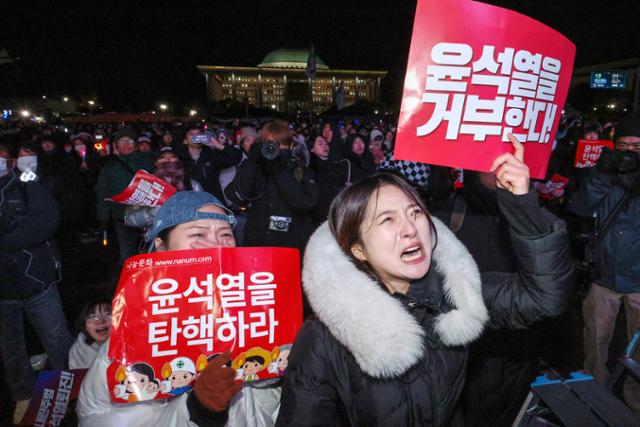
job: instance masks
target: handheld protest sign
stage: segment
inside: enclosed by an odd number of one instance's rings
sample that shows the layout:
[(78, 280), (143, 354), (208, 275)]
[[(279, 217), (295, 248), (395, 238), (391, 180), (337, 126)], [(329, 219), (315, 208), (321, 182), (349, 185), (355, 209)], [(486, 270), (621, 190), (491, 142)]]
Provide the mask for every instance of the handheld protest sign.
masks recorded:
[(525, 163), (529, 166), (532, 178), (544, 178), (555, 134), (569, 87), (575, 54), (575, 45), (556, 31), (528, 17), (512, 11), (468, 0), (418, 0), (405, 80), (394, 157), (399, 159), (487, 172), (493, 160), (499, 155), (512, 150), (507, 134), (512, 134), (525, 144)]
[(143, 170), (138, 170), (130, 183), (125, 190), (117, 195), (113, 196), (108, 200), (118, 203), (135, 206), (160, 206), (176, 192), (176, 188), (159, 178)]
[(75, 400), (78, 396), (81, 383), (88, 369), (73, 369), (75, 370), (51, 371), (44, 371), (40, 372), (28, 407), (22, 419), (18, 424), (24, 426), (59, 426), (66, 415), (68, 406), (71, 401)]
[(109, 355), (111, 363), (107, 371), (108, 388), (113, 402), (122, 403), (158, 399), (179, 395), (191, 389), (194, 381), (213, 357), (230, 349), (237, 381), (249, 382), (283, 375), (287, 365), (288, 351), (302, 323), (302, 304), (299, 251), (291, 248), (212, 248), (207, 249), (172, 251), (135, 256), (126, 260), (113, 303)]
[(577, 168), (587, 168), (595, 166), (602, 152), (603, 147), (607, 147), (612, 150), (614, 149), (614, 142), (607, 140), (578, 140), (574, 165)]

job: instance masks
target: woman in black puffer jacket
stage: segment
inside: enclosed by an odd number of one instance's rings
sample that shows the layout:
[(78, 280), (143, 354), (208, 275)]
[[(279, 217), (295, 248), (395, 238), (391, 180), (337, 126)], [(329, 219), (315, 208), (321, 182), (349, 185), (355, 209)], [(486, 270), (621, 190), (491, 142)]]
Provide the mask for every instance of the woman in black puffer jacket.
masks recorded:
[(539, 207), (535, 193), (530, 191), (528, 168), (522, 163), (523, 147), (515, 141), (517, 156), (506, 154), (496, 159), (499, 204), (510, 225), (514, 251), (518, 261), (518, 272), (513, 274), (493, 273), (480, 274), (469, 252), (442, 223), (430, 217), (416, 191), (395, 175), (379, 174), (355, 184), (340, 194), (332, 205), (328, 220), (311, 238), (306, 250), (303, 274), (305, 292), (317, 317), (307, 321), (299, 333), (290, 355), (277, 426), (341, 425), (358, 426), (438, 426), (451, 424), (465, 377), (468, 351), (466, 346), (479, 337), (485, 326), (497, 328), (525, 328), (534, 321), (559, 315), (564, 309), (571, 291), (572, 267), (565, 224)]

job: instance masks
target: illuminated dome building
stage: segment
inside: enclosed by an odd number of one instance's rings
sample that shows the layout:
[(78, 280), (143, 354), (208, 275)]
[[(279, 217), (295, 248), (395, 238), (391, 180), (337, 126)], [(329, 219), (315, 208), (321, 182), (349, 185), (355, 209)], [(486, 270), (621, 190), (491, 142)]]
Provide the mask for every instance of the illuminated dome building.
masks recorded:
[(308, 111), (321, 112), (327, 109), (337, 101), (339, 86), (341, 82), (344, 89), (344, 106), (348, 106), (360, 99), (379, 103), (381, 79), (386, 75), (386, 71), (377, 71), (333, 69), (326, 65), (322, 59), (316, 55), (316, 77), (313, 81), (305, 75), (309, 51), (281, 48), (268, 53), (260, 64), (254, 67), (217, 66), (201, 65), (196, 67), (205, 76), (207, 84), (207, 98), (208, 102), (230, 99), (242, 102), (246, 99), (249, 104), (261, 107), (271, 108), (283, 112)]

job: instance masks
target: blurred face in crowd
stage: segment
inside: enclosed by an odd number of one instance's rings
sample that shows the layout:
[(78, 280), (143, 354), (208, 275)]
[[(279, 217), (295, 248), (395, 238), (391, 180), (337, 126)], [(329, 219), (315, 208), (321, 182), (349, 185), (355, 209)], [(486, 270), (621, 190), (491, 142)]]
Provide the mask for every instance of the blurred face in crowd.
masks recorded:
[(383, 185), (371, 197), (368, 202), (364, 219), (359, 230), (360, 240), (351, 247), (352, 255), (361, 262), (366, 262), (391, 292), (406, 292), (410, 283), (423, 277), (429, 270), (432, 246), (429, 224), (427, 214), (416, 201), (401, 189), (393, 185)]
[(138, 144), (138, 151), (145, 153), (147, 153), (151, 151), (151, 146), (149, 142), (143, 141)]
[(227, 131), (221, 130), (217, 137), (219, 143), (224, 144), (227, 142), (227, 136), (226, 132)]
[(598, 137), (598, 133), (596, 132), (586, 132), (584, 135), (583, 139), (592, 141), (600, 139)]
[[(155, 238), (155, 244), (158, 251), (182, 250), (187, 249), (221, 247), (235, 247), (236, 243), (234, 238), (232, 226), (226, 221), (218, 219), (202, 219), (177, 225), (168, 234), (165, 242), (160, 238)], [(216, 213), (228, 215), (223, 209), (214, 205), (205, 206), (198, 211), (203, 212)]]
[(353, 153), (360, 157), (364, 154), (365, 150), (365, 145), (364, 141), (360, 138), (358, 137), (353, 141), (352, 150)]
[(119, 138), (116, 142), (116, 146), (119, 154), (124, 155), (128, 155), (132, 154), (135, 150), (135, 142), (131, 137), (126, 136)]
[(155, 162), (155, 166), (158, 172), (170, 173), (175, 173), (182, 169), (182, 164), (180, 160), (176, 154), (169, 152), (171, 153), (163, 153), (159, 156)]
[(331, 127), (330, 123), (325, 123), (322, 130), (322, 135), (325, 139), (327, 141), (331, 141), (333, 136), (333, 131)]
[(36, 156), (36, 153), (33, 151), (29, 149), (24, 148), (20, 148), (18, 155), (19, 158), (23, 157)]
[(256, 141), (256, 137), (251, 135), (246, 137), (242, 140), (241, 145), (242, 150), (246, 153), (248, 153), (251, 146)]
[(165, 133), (162, 137), (162, 143), (165, 145), (171, 145), (173, 141), (173, 136), (169, 133)]
[(42, 150), (46, 152), (51, 152), (55, 150), (55, 145), (53, 141), (45, 140), (41, 142), (41, 144)]
[(105, 304), (101, 304), (94, 307), (92, 311), (85, 316), (85, 327), (88, 333), (93, 340), (98, 343), (103, 343), (109, 338), (111, 322), (111, 307)]
[(632, 151), (640, 154), (640, 137), (634, 136), (625, 136), (616, 139), (616, 149), (620, 151)]
[(311, 152), (315, 154), (322, 159), (327, 159), (329, 156), (329, 145), (326, 139), (321, 136), (317, 136), (315, 139), (314, 145)]
[(13, 166), (13, 162), (11, 158), (10, 152), (3, 149), (0, 149), (0, 178), (6, 175), (12, 170)]
[(202, 132), (198, 129), (191, 129), (186, 133), (185, 138), (183, 143), (187, 144), (190, 148), (202, 149), (201, 144), (193, 143), (192, 137), (195, 135), (198, 135)]

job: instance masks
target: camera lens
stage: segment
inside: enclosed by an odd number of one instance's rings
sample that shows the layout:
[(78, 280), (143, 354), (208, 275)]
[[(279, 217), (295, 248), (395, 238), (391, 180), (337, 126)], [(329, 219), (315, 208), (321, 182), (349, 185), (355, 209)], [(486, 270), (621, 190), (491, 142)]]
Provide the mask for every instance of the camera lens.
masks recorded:
[(279, 149), (278, 145), (274, 142), (270, 141), (266, 142), (264, 142), (261, 147), (261, 153), (263, 157), (267, 160), (272, 160), (276, 159), (279, 155)]

